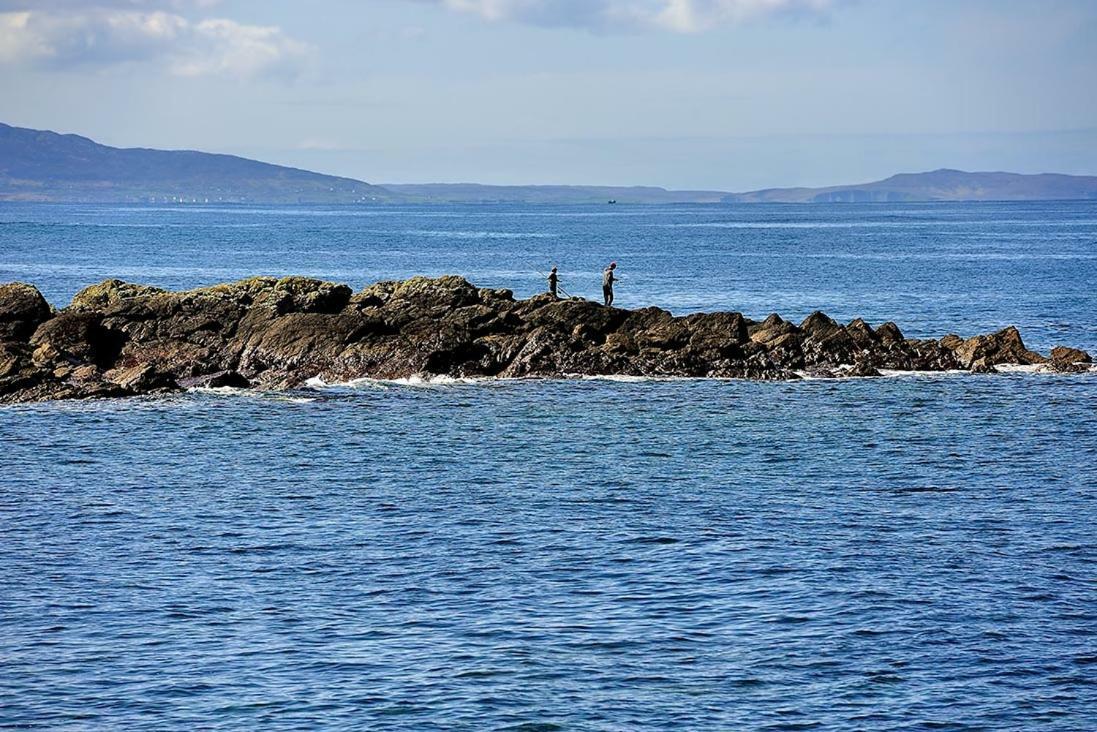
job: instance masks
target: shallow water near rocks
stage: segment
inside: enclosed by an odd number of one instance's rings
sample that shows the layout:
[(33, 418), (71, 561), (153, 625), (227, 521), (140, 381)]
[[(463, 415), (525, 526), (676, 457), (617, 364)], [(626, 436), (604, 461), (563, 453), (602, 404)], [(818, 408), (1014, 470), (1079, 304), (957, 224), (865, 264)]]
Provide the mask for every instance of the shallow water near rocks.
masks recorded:
[[(992, 376), (953, 374), (802, 382), (571, 380), (324, 384), (284, 393), (206, 390), (154, 399), (29, 405), (0, 408), (0, 725), (66, 729), (829, 729), (1089, 730), (1097, 713), (1097, 541), (1097, 375), (1014, 374)], [(947, 330), (960, 277), (953, 267), (916, 258), (921, 245), (938, 252), (953, 230), (998, 232), (989, 249), (1033, 260), (990, 259), (965, 274), (971, 290), (986, 294), (961, 333), (1018, 321), (1030, 346), (1094, 346), (1093, 255), (1097, 254), (1097, 205), (927, 208), (911, 226), (884, 225), (883, 207), (807, 207), (614, 209), (621, 228), (708, 231), (690, 246), (726, 256), (681, 254), (700, 277), (675, 312), (715, 304), (754, 314), (821, 307), (839, 318), (886, 310), (907, 332)], [(461, 207), (363, 213), (358, 209), (219, 211), (0, 206), (0, 230), (0, 278), (36, 281), (56, 303), (108, 273), (167, 286), (191, 286), (263, 271), (308, 271), (282, 244), (298, 236), (316, 250), (344, 249), (346, 280), (358, 286), (401, 260), (410, 275), (448, 250), (474, 282), (503, 286), (499, 261), (556, 240), (599, 240), (602, 208)], [(758, 231), (782, 232), (785, 249), (854, 247), (829, 235), (858, 228), (889, 233), (860, 244), (868, 265), (847, 259), (845, 279), (793, 278), (802, 259), (773, 257), (748, 308), (722, 280), (738, 266), (729, 252), (758, 244)], [(857, 307), (859, 275), (878, 271), (889, 241), (904, 255), (885, 263), (902, 286)], [(269, 241), (270, 256), (222, 253), (219, 227), (240, 218), (253, 244)], [(382, 239), (338, 238), (324, 221), (386, 218)], [(460, 237), (428, 236), (427, 250), (392, 259), (382, 252), (448, 227)], [(651, 299), (674, 288), (676, 269), (644, 276)], [(477, 231), (544, 233), (536, 239), (472, 238)], [(467, 251), (466, 242), (507, 242), (516, 249)], [(784, 277), (792, 294), (761, 296)], [(528, 295), (539, 283), (531, 276), (512, 287)], [(117, 231), (142, 230), (139, 247)], [(95, 264), (81, 246), (100, 246)]]

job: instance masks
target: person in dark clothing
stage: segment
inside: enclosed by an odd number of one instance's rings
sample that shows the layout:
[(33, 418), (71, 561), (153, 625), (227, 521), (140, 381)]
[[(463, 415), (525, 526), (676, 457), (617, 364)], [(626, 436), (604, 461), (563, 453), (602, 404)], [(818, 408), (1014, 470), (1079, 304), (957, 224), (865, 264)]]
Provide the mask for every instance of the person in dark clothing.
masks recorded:
[(603, 285), (604, 305), (611, 306), (614, 300), (613, 285), (617, 280), (614, 274), (616, 267), (616, 262), (611, 262), (609, 266), (603, 271)]
[(548, 278), (549, 291), (553, 298), (554, 299), (559, 299), (558, 292), (558, 278), (557, 267), (554, 266), (550, 271)]

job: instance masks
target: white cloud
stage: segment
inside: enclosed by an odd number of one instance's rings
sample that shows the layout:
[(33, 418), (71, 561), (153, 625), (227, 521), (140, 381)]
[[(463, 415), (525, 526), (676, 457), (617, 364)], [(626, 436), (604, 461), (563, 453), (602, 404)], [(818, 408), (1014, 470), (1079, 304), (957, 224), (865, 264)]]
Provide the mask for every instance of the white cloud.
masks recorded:
[(440, 5), (454, 11), (474, 14), (490, 21), (517, 21), (536, 25), (581, 27), (596, 30), (621, 30), (654, 29), (683, 33), (695, 33), (726, 24), (737, 24), (780, 15), (823, 16), (837, 0), (420, 0)]
[[(116, 0), (110, 3), (100, 2), (91, 7), (66, 0), (48, 0), (32, 9), (17, 9), (0, 12), (0, 64), (55, 69), (107, 65), (130, 62), (154, 63), (174, 74), (182, 76), (217, 75), (246, 78), (267, 74), (293, 73), (308, 54), (309, 46), (289, 37), (276, 27), (252, 26), (225, 19), (192, 20), (170, 11), (152, 8), (205, 8), (217, 0)], [(0, 0), (0, 8), (14, 8), (21, 4)]]
[(63, 9), (79, 9), (86, 10), (90, 8), (105, 9), (109, 8), (150, 11), (155, 10), (168, 10), (176, 12), (183, 12), (193, 9), (200, 10), (210, 8), (220, 4), (221, 0), (0, 0), (0, 11), (49, 11)]
[(310, 52), (308, 46), (285, 35), (279, 28), (243, 25), (227, 19), (208, 19), (193, 25), (194, 47), (186, 54), (176, 59), (171, 67), (176, 74), (187, 76), (216, 74), (247, 77), (276, 72), (294, 73), (298, 63)]

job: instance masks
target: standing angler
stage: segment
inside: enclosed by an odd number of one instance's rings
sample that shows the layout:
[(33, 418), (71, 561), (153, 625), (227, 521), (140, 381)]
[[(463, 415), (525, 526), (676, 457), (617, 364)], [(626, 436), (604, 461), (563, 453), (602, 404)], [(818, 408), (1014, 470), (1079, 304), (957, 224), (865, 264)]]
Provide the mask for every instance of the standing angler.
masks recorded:
[(558, 292), (558, 278), (557, 267), (553, 266), (550, 271), (548, 278), (549, 291), (554, 300), (559, 299)]
[(617, 280), (614, 275), (616, 267), (616, 262), (611, 262), (607, 268), (603, 271), (603, 285), (604, 305), (611, 306), (614, 300), (613, 285)]

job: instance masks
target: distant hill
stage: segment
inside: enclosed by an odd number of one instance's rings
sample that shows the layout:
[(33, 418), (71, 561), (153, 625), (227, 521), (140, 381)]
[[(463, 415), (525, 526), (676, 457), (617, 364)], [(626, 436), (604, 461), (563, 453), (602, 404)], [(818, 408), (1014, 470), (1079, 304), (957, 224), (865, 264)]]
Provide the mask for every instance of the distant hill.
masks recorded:
[(466, 183), (450, 184), (394, 184), (384, 183), (384, 188), (423, 202), (450, 203), (494, 203), (501, 202), (571, 204), (619, 202), (636, 204), (657, 203), (704, 203), (719, 202), (727, 196), (727, 192), (713, 191), (674, 191), (658, 187), (642, 186), (620, 187), (606, 186), (558, 185), (525, 185), (507, 186)]
[(506, 186), (471, 184), (388, 184), (384, 186), (226, 155), (186, 150), (172, 151), (104, 146), (82, 136), (15, 127), (0, 123), (0, 200), (80, 202), (365, 203), (406, 202), (435, 203), (486, 203), (501, 202), (559, 204), (609, 203), (636, 204), (789, 202), (806, 203), (1097, 199), (1097, 177), (1050, 174), (1026, 175), (1002, 172), (968, 172), (946, 169), (929, 172), (901, 174), (870, 183), (819, 188), (776, 188), (740, 193), (704, 190), (672, 190), (647, 186), (628, 187), (549, 185)]
[(851, 202), (956, 201), (999, 201), (1097, 199), (1097, 177), (1056, 174), (1041, 174), (1027, 175), (1003, 172), (969, 172), (947, 169), (921, 173), (899, 174), (883, 180), (863, 184), (817, 188), (778, 188), (726, 195), (722, 201), (739, 203), (770, 202), (824, 203)]
[(82, 136), (14, 127), (0, 123), (0, 200), (88, 202), (161, 202), (338, 203), (383, 202), (399, 198), (382, 188), (361, 181), (325, 175), (227, 155), (190, 151), (168, 151), (137, 148), (122, 149), (102, 145)]
[(657, 187), (568, 186), (562, 185), (499, 186), (472, 184), (384, 184), (385, 188), (419, 201), (466, 203), (511, 202), (534, 203), (605, 203), (609, 201), (638, 204), (703, 203), (717, 202), (732, 203), (782, 202), (795, 203), (979, 201), (1097, 199), (1097, 177), (1054, 174), (1029, 175), (1000, 172), (970, 172), (942, 169), (923, 173), (898, 174), (884, 180), (861, 184), (818, 188), (778, 188), (739, 193), (699, 190), (669, 190)]

